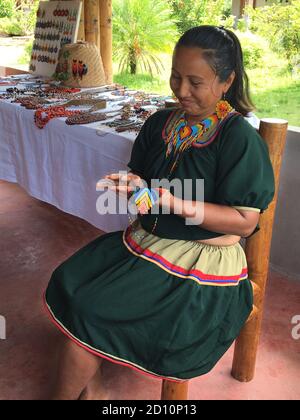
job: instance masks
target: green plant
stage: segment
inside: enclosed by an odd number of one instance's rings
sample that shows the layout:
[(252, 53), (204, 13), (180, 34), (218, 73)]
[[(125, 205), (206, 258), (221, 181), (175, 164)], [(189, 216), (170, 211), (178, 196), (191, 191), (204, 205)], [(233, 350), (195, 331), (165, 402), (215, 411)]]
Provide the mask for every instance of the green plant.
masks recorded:
[(235, 32), (239, 39), (242, 47), (243, 52), (244, 64), (247, 69), (251, 69), (261, 67), (263, 66), (263, 61), (264, 51), (267, 46), (267, 42), (259, 36), (255, 35), (250, 32), (235, 31)]
[(202, 25), (200, 24), (222, 25), (226, 27), (232, 27), (233, 23), (233, 18), (231, 15), (231, 2), (224, 0), (168, 0), (169, 3), (172, 9), (172, 15), (176, 22), (180, 34), (184, 33), (187, 30), (192, 27)]
[(0, 19), (0, 31), (9, 35), (21, 36), (22, 35), (29, 35), (33, 34), (36, 21), (36, 12), (39, 4), (37, 0), (24, 0), (19, 3), (18, 7), (15, 3), (14, 6), (13, 11), (9, 18), (8, 17), (4, 17)]
[(115, 0), (113, 3), (113, 43), (114, 59), (119, 62), (119, 68), (120, 72), (128, 71), (132, 74), (136, 74), (138, 66), (144, 71), (153, 75), (154, 68), (159, 74), (164, 64), (158, 59), (157, 52), (169, 52), (173, 46), (177, 37), (176, 27), (171, 18), (171, 13), (169, 8), (165, 1), (161, 0)]
[(28, 64), (30, 61), (31, 54), (32, 52), (33, 40), (27, 41), (24, 47), (24, 51), (20, 58), (18, 59), (18, 63), (21, 64)]
[(277, 4), (255, 9), (247, 8), (247, 12), (250, 17), (250, 29), (268, 39), (272, 49), (276, 52), (284, 55), (288, 61), (290, 70), (299, 64), (300, 60), (300, 0), (293, 0), (289, 5), (285, 6)]
[(24, 32), (18, 20), (15, 16), (10, 17), (12, 18), (5, 17), (0, 19), (0, 32), (10, 36), (19, 36), (24, 35)]
[(10, 17), (12, 16), (15, 9), (15, 1), (13, 0), (0, 0), (0, 18)]

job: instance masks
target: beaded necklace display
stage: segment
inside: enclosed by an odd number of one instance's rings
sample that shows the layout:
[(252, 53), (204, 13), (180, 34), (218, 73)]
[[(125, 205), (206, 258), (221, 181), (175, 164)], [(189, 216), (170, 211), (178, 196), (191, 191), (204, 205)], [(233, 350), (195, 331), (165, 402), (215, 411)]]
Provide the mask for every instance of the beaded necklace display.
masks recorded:
[[(177, 167), (185, 152), (192, 147), (206, 147), (215, 139), (218, 134), (221, 127), (225, 121), (233, 115), (238, 114), (226, 100), (221, 100), (217, 103), (215, 112), (210, 116), (201, 121), (195, 125), (189, 126), (184, 113), (180, 108), (172, 113), (165, 126), (162, 133), (166, 146), (166, 159), (171, 158), (171, 165), (167, 178), (169, 181), (171, 176)], [(151, 232), (152, 235), (156, 228), (158, 221), (158, 216), (156, 216)], [(133, 235), (142, 240), (146, 235), (142, 237), (132, 230)], [(129, 216), (130, 226), (134, 223)]]

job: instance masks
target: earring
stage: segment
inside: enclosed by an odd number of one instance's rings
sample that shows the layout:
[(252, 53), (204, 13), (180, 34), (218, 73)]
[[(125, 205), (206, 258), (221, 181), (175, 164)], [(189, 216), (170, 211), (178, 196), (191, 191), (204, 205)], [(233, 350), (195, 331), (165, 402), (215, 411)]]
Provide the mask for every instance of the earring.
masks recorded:
[(224, 119), (233, 109), (229, 102), (225, 99), (226, 95), (225, 92), (223, 92), (222, 99), (219, 100), (216, 105), (216, 113), (218, 118), (220, 119)]

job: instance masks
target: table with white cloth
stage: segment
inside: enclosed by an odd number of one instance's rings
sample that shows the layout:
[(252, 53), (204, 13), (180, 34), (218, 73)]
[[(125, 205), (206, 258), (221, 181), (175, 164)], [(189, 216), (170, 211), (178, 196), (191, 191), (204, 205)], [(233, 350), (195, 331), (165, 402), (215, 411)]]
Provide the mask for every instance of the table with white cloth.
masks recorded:
[[(69, 126), (65, 124), (65, 118), (56, 118), (52, 120), (42, 129), (37, 128), (34, 123), (34, 111), (26, 109), (18, 104), (0, 100), (0, 179), (17, 183), (22, 187), (32, 196), (38, 199), (51, 204), (64, 211), (84, 219), (105, 232), (123, 230), (128, 224), (128, 216), (124, 214), (98, 214), (96, 207), (96, 201), (102, 193), (96, 190), (96, 183), (107, 174), (122, 170), (128, 171), (127, 163), (129, 162), (132, 148), (136, 136), (135, 132), (118, 133), (113, 129), (98, 123)], [(101, 132), (96, 130), (100, 128)]]

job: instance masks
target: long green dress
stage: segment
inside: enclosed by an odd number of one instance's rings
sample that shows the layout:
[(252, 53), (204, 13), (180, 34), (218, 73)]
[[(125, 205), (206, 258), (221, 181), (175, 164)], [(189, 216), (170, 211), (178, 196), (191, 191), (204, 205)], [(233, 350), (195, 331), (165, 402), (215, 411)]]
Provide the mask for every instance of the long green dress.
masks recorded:
[[(240, 243), (229, 246), (216, 246), (195, 242), (199, 240), (217, 237), (224, 234), (207, 230), (195, 225), (186, 225), (184, 219), (178, 215), (159, 214), (153, 231), (156, 215), (148, 214), (139, 217), (138, 221), (123, 232), (119, 231), (102, 235), (78, 251), (55, 269), (45, 294), (45, 304), (53, 322), (64, 334), (91, 353), (150, 375), (176, 381), (180, 381), (202, 375), (210, 371), (235, 340), (251, 311), (253, 302), (252, 289), (247, 273), (247, 263), (244, 251)], [(166, 156), (168, 134), (179, 117), (178, 110), (167, 109), (156, 112), (147, 120), (134, 143), (129, 168), (141, 176), (148, 182), (157, 178), (204, 179), (204, 201), (262, 212), (267, 208), (274, 195), (274, 177), (266, 143), (240, 114), (233, 114), (223, 120), (214, 135), (193, 145), (181, 154), (179, 162), (170, 178), (170, 168), (175, 156), (173, 152)], [(260, 229), (258, 225), (252, 234)]]

